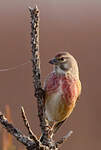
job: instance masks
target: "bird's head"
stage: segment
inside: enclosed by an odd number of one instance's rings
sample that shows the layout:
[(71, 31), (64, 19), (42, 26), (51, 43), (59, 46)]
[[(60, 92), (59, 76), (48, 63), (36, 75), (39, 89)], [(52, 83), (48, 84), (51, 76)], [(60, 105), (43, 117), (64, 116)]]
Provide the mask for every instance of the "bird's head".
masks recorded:
[(49, 63), (55, 65), (55, 71), (60, 74), (67, 74), (67, 73), (72, 75), (73, 76), (79, 76), (78, 70), (78, 66), (76, 60), (75, 59), (70, 53), (66, 52), (60, 52), (62, 53), (58, 53), (54, 58), (49, 61)]

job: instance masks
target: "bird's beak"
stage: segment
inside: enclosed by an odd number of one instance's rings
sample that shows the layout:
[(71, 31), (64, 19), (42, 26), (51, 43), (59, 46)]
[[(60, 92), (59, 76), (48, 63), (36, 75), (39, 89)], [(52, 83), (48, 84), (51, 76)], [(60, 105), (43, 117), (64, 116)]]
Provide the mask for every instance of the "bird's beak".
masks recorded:
[(56, 58), (54, 58), (50, 60), (49, 63), (52, 64), (56, 65), (58, 62)]

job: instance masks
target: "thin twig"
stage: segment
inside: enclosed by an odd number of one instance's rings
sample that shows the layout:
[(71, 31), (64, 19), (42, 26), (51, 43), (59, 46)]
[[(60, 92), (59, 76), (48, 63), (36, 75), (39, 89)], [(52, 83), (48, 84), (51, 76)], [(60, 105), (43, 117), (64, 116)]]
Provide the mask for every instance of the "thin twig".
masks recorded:
[(0, 112), (0, 123), (1, 123), (3, 127), (5, 127), (6, 130), (12, 135), (20, 142), (26, 146), (29, 147), (27, 146), (32, 146), (34, 142), (28, 137), (21, 133), (21, 131), (20, 131), (12, 125), (12, 124), (8, 122), (4, 115)]
[(67, 141), (68, 138), (72, 135), (73, 131), (69, 131), (67, 134), (58, 141), (56, 143), (57, 148), (58, 147), (66, 141)]
[(21, 143), (25, 145), (27, 149), (28, 150), (49, 150), (48, 147), (43, 146), (39, 141), (39, 143), (35, 143), (33, 140), (21, 133), (21, 131), (13, 126), (12, 124), (8, 122), (7, 118), (0, 112), (0, 122), (3, 127), (13, 136)]
[(39, 50), (39, 11), (37, 7), (37, 5), (34, 9), (29, 7), (29, 9), (31, 16), (31, 38), (32, 56), (32, 61), (33, 77), (33, 81), (35, 92), (35, 97), (37, 98), (38, 114), (38, 115), (40, 122), (41, 131), (43, 135), (42, 141), (39, 141), (37, 137), (34, 134), (31, 129), (28, 121), (26, 117), (25, 112), (22, 106), (22, 108), (21, 108), (23, 120), (24, 120), (24, 123), (28, 130), (30, 137), (28, 137), (23, 134), (16, 128), (10, 123), (7, 120), (4, 115), (0, 112), (0, 122), (5, 129), (18, 140), (18, 141), (26, 146), (27, 150), (58, 150), (58, 147), (63, 143), (71, 136), (72, 132), (71, 130), (66, 136), (65, 136), (55, 143), (52, 140), (52, 138), (50, 138), (51, 128), (50, 130), (48, 124), (46, 121), (44, 113), (44, 105), (43, 101), (44, 97), (44, 91), (42, 88), (40, 77), (40, 67)]
[(21, 107), (21, 111), (23, 120), (26, 128), (27, 128), (30, 138), (34, 140), (36, 142), (34, 143), (39, 143), (39, 142), (36, 136), (31, 129), (30, 125), (27, 118), (23, 107)]

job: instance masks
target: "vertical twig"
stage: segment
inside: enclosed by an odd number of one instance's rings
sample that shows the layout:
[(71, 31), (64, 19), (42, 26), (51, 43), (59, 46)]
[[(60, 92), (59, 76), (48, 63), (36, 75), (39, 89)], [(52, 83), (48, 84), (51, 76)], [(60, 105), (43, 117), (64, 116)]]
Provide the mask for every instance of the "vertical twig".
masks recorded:
[(29, 7), (29, 9), (31, 16), (31, 39), (32, 55), (32, 65), (33, 77), (33, 81), (35, 92), (35, 96), (37, 99), (38, 112), (38, 116), (40, 121), (40, 125), (42, 133), (44, 136), (44, 143), (46, 146), (48, 141), (49, 143), (48, 132), (49, 128), (48, 128), (46, 120), (45, 122), (44, 110), (43, 112), (44, 108), (43, 100), (44, 94), (44, 90), (42, 88), (40, 78), (40, 65), (39, 50), (39, 11), (37, 5), (34, 9)]
[(44, 91), (42, 88), (41, 82), (40, 79), (40, 67), (39, 50), (39, 11), (37, 7), (37, 6), (33, 9), (34, 8), (29, 8), (29, 9), (31, 16), (31, 38), (32, 56), (32, 61), (33, 77), (33, 81), (35, 92), (35, 96), (37, 99), (38, 112), (38, 116), (40, 121), (41, 133), (42, 131), (43, 136), (42, 140), (38, 140), (38, 138), (34, 134), (31, 129), (29, 123), (27, 119), (23, 107), (22, 110), (22, 116), (26, 127), (27, 127), (30, 137), (28, 137), (23, 134), (16, 128), (10, 123), (7, 120), (1, 112), (0, 113), (0, 122), (7, 131), (17, 139), (20, 143), (24, 144), (27, 148), (27, 150), (58, 150), (58, 147), (64, 142), (65, 142), (72, 133), (72, 131), (71, 131), (65, 136), (55, 143), (52, 140), (50, 136), (53, 131), (51, 133), (51, 131), (48, 126), (48, 124), (46, 121), (44, 114), (44, 105), (43, 101), (44, 95)]

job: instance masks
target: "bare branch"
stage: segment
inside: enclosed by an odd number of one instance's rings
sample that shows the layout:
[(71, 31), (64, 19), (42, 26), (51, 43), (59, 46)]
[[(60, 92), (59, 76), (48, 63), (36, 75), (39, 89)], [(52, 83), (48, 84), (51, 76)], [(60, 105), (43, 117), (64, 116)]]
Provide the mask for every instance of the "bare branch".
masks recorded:
[(27, 129), (29, 133), (30, 138), (34, 140), (36, 142), (34, 143), (39, 143), (39, 142), (36, 136), (31, 129), (30, 125), (27, 118), (23, 107), (21, 107), (21, 110), (22, 116), (25, 126)]
[(38, 112), (38, 116), (40, 121), (40, 125), (42, 133), (44, 136), (43, 140), (47, 142), (43, 142), (45, 143), (44, 144), (46, 143), (46, 146), (48, 141), (49, 143), (48, 133), (48, 129), (49, 131), (48, 125), (45, 119), (44, 112), (44, 102), (43, 104), (44, 90), (42, 88), (40, 78), (40, 65), (39, 50), (39, 11), (37, 7), (37, 5), (34, 9), (29, 7), (29, 9), (31, 16), (31, 39), (32, 55), (32, 65), (33, 77), (33, 81), (35, 92), (35, 96), (37, 99)]
[(69, 131), (67, 134), (58, 141), (56, 142), (56, 146), (59, 147), (59, 145), (63, 144), (68, 138), (72, 135), (73, 131)]
[(0, 122), (5, 129), (18, 140), (18, 141), (26, 146), (27, 150), (58, 150), (58, 147), (63, 143), (71, 136), (72, 132), (71, 130), (66, 136), (65, 136), (55, 143), (52, 138), (53, 134), (54, 134), (52, 128), (49, 128), (48, 123), (45, 118), (44, 111), (44, 97), (45, 93), (43, 89), (42, 88), (40, 77), (40, 66), (39, 49), (39, 11), (37, 7), (37, 5), (34, 9), (30, 7), (29, 6), (29, 10), (31, 15), (31, 38), (32, 56), (32, 65), (33, 77), (33, 81), (35, 92), (35, 97), (37, 98), (38, 114), (42, 135), (42, 137), (39, 141), (35, 134), (32, 131), (28, 121), (23, 107), (21, 108), (22, 116), (24, 123), (29, 133), (30, 137), (28, 137), (23, 134), (16, 128), (10, 123), (7, 120), (4, 115), (0, 112)]
[(5, 127), (6, 130), (12, 135), (20, 142), (26, 146), (29, 147), (27, 146), (32, 146), (34, 144), (32, 140), (28, 137), (21, 133), (21, 131), (20, 131), (12, 125), (12, 124), (8, 122), (4, 115), (0, 112), (0, 123), (1, 123), (3, 127)]

